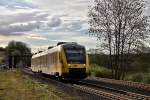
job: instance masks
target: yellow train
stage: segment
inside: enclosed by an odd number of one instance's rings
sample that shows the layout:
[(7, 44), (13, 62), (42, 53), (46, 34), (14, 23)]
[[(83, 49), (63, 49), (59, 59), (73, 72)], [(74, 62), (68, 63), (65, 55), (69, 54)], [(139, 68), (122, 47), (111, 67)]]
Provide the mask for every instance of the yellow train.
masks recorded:
[(53, 76), (58, 77), (62, 79), (67, 79), (72, 80), (77, 79), (81, 79), (86, 78), (89, 72), (88, 67), (89, 69), (89, 62), (87, 53), (85, 47), (76, 43), (72, 42), (68, 42), (66, 43), (60, 42), (62, 43), (58, 43), (57, 46), (54, 47), (42, 52), (32, 56), (32, 62), (31, 67), (32, 71), (37, 72), (41, 72), (45, 74), (48, 74)]

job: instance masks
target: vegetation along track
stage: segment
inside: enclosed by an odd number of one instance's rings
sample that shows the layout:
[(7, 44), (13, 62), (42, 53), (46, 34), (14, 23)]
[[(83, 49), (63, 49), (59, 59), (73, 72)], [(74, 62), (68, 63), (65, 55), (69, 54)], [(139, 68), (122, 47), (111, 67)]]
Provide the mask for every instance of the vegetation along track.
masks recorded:
[[(75, 84), (77, 83), (65, 83), (50, 79), (50, 78), (43, 77), (42, 75), (38, 74), (35, 75), (32, 71), (25, 69), (27, 70), (23, 70), (23, 72), (29, 75), (33, 78), (37, 79), (43, 82), (48, 84), (52, 84), (58, 89), (68, 94), (77, 98), (77, 100), (134, 100), (128, 97), (123, 95), (118, 95), (116, 92), (116, 94), (111, 91), (107, 91), (103, 89), (100, 89), (92, 87), (91, 86), (79, 83)], [(150, 100), (147, 98), (143, 98), (140, 100)]]

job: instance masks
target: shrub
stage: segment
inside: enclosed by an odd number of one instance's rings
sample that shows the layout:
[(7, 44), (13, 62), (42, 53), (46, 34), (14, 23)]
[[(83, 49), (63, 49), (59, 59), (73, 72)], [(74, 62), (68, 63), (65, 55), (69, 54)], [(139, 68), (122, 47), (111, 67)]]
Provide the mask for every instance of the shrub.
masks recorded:
[(127, 80), (138, 82), (142, 82), (144, 79), (144, 75), (141, 73), (135, 73), (137, 74), (133, 74), (127, 77)]
[(111, 78), (111, 70), (105, 67), (100, 66), (96, 64), (91, 64), (90, 67), (90, 71), (92, 76), (100, 77)]
[(150, 74), (146, 73), (137, 73), (129, 75), (124, 79), (127, 80), (137, 82), (150, 83)]
[(150, 84), (150, 73), (145, 75), (144, 83), (146, 83)]

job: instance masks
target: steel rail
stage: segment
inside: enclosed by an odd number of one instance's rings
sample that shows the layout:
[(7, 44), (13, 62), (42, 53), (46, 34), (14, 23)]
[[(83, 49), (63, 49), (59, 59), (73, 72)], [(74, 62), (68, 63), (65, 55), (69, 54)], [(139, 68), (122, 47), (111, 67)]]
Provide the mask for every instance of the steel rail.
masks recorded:
[(75, 89), (79, 89), (85, 92), (89, 92), (99, 96), (102, 96), (107, 99), (112, 100), (133, 100), (122, 96), (120, 96), (107, 92), (102, 91), (95, 89), (92, 88), (87, 86), (81, 85), (74, 84), (76, 85), (73, 85), (77, 88)]
[(80, 84), (84, 84), (87, 85), (101, 89), (103, 89), (107, 91), (114, 92), (112, 93), (117, 94), (121, 96), (127, 97), (131, 99), (140, 100), (150, 100), (150, 96), (146, 96), (141, 94), (134, 93), (126, 91), (120, 90), (106, 86), (104, 86), (100, 84), (91, 83), (88, 81), (83, 81), (85, 80), (81, 81), (80, 80)]
[(120, 85), (124, 86), (128, 86), (141, 89), (150, 91), (150, 84), (142, 83), (129, 81), (119, 80), (111, 79), (105, 78), (91, 77), (87, 78), (90, 79), (91, 79), (103, 82), (107, 82), (108, 83)]

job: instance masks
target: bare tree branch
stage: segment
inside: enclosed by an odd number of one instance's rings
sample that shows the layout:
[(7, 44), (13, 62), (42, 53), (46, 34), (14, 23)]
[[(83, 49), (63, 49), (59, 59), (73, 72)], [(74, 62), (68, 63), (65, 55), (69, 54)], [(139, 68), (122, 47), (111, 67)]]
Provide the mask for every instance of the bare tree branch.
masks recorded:
[(89, 30), (89, 34), (95, 37), (97, 37), (97, 40), (102, 41), (103, 41), (102, 47), (109, 51), (110, 65), (111, 70), (112, 68), (112, 76), (115, 78), (119, 79), (124, 77), (127, 65), (128, 56), (134, 49), (140, 45), (141, 45), (141, 41), (143, 41), (148, 38), (149, 32), (149, 23), (148, 16), (145, 16), (143, 10), (145, 6), (144, 1), (145, 0), (95, 0), (95, 5), (89, 9), (89, 23), (90, 27)]

